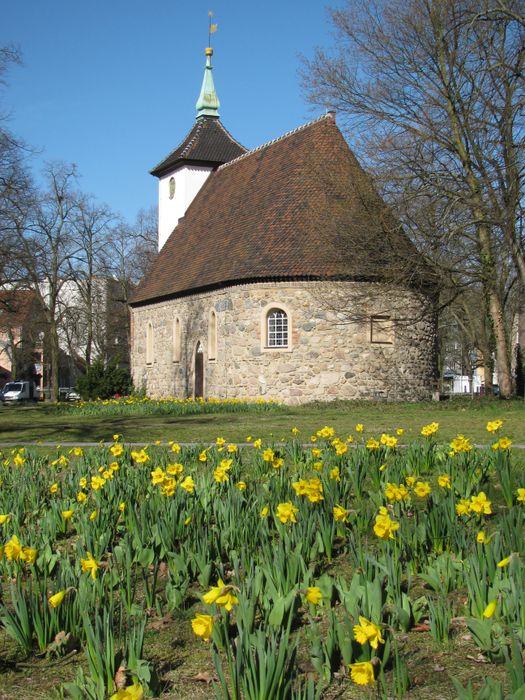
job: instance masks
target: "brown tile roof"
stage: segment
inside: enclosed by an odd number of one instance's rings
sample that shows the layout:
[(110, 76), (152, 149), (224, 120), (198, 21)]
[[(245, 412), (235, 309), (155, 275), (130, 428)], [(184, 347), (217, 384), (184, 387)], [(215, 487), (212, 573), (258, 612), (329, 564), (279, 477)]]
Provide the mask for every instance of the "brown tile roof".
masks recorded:
[(131, 299), (132, 305), (228, 284), (270, 279), (405, 279), (407, 283), (420, 282), (426, 271), (419, 270), (415, 250), (392, 216), (348, 147), (332, 116), (328, 114), (222, 166), (212, 173), (163, 247)]
[(217, 117), (208, 117), (204, 116), (197, 119), (193, 127), (180, 144), (162, 161), (150, 171), (153, 175), (160, 177), (172, 170), (180, 163), (187, 161), (203, 164), (210, 164), (216, 166), (227, 162), (245, 153), (246, 149), (233, 138)]

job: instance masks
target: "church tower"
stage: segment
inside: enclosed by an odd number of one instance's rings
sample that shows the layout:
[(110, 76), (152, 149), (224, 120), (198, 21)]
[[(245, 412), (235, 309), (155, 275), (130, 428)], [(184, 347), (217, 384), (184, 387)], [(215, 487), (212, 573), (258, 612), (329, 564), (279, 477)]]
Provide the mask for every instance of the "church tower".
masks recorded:
[(221, 123), (218, 110), (220, 104), (214, 85), (211, 61), (213, 49), (209, 46), (205, 51), (206, 61), (202, 86), (196, 105), (197, 114), (195, 123), (180, 145), (176, 148), (150, 172), (159, 179), (159, 206), (158, 247), (160, 251), (210, 174), (222, 164), (236, 158), (246, 152), (245, 148), (234, 139)]

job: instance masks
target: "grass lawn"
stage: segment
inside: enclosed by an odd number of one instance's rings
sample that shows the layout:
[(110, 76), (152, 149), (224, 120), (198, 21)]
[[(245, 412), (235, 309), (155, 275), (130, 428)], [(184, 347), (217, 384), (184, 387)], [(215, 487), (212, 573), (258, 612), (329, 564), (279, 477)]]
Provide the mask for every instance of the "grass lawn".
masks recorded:
[(282, 407), (260, 412), (222, 412), (193, 415), (148, 414), (137, 407), (137, 412), (130, 415), (81, 415), (75, 406), (57, 408), (51, 405), (25, 406), (16, 407), (0, 406), (0, 443), (54, 442), (59, 443), (109, 441), (114, 433), (120, 433), (126, 442), (145, 442), (175, 440), (182, 442), (209, 442), (221, 435), (234, 442), (244, 442), (249, 434), (268, 440), (287, 439), (293, 426), (300, 430), (300, 438), (306, 442), (311, 434), (324, 425), (333, 426), (338, 434), (355, 434), (355, 423), (363, 423), (368, 436), (394, 431), (398, 427), (406, 429), (401, 443), (419, 437), (420, 427), (435, 420), (440, 423), (439, 440), (447, 443), (458, 433), (462, 433), (478, 444), (489, 444), (492, 438), (485, 430), (486, 422), (500, 417), (504, 422), (504, 433), (516, 444), (525, 444), (525, 405), (522, 401), (475, 400), (462, 399), (437, 403), (433, 402), (405, 403), (338, 402), (291, 407)]

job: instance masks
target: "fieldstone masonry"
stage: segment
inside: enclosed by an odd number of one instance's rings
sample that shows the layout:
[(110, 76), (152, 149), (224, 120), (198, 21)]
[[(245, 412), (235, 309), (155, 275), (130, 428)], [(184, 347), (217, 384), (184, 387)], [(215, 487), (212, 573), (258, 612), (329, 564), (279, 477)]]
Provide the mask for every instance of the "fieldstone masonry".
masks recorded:
[[(133, 339), (132, 369), (135, 388), (143, 388), (150, 397), (172, 396), (181, 398), (194, 396), (196, 350), (199, 342), (204, 352), (204, 397), (275, 399), (292, 405), (315, 400), (354, 399), (421, 400), (431, 398), (435, 373), (435, 325), (431, 302), (424, 295), (405, 289), (385, 289), (378, 295), (378, 286), (360, 282), (352, 282), (320, 285), (314, 282), (267, 282), (235, 286), (216, 291), (192, 295), (132, 308)], [(265, 347), (265, 328), (266, 314), (270, 308), (281, 308), (288, 314), (291, 341), (287, 349)], [(375, 315), (388, 316), (394, 323), (392, 343), (372, 342), (371, 320)], [(217, 359), (209, 359), (208, 332), (211, 309), (215, 310), (217, 325)], [(174, 329), (177, 316), (180, 321), (181, 342), (180, 361), (174, 355)], [(148, 323), (152, 323), (153, 339), (152, 362), (146, 363), (146, 340)], [(346, 309), (356, 308), (360, 313), (340, 312), (342, 294), (346, 299)]]

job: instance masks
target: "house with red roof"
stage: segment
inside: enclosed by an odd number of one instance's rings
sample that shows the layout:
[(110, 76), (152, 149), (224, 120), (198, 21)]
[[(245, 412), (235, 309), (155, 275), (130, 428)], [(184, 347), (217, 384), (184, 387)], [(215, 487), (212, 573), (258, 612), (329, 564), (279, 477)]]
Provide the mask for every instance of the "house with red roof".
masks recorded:
[(436, 365), (435, 287), (432, 273), (376, 191), (371, 180), (349, 148), (331, 112), (253, 150), (246, 150), (221, 124), (212, 72), (212, 49), (207, 49), (203, 84), (197, 104), (196, 121), (182, 142), (150, 172), (159, 179), (159, 253), (131, 299), (131, 364), (135, 387), (155, 396), (276, 399), (288, 403), (338, 399), (368, 399), (413, 400), (430, 398), (435, 387)]

